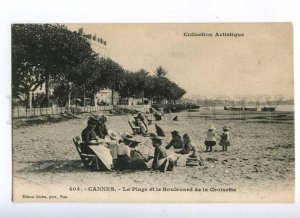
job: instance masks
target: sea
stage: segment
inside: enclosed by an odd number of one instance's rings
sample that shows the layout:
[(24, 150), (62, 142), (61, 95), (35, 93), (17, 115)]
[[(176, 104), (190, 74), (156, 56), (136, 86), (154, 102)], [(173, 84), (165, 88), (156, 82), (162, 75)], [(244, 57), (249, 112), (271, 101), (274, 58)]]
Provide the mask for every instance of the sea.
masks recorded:
[[(274, 107), (276, 111), (289, 112), (293, 112), (294, 110), (294, 105), (268, 105), (268, 107)], [(214, 107), (214, 109), (224, 109), (224, 107), (222, 106), (218, 106)], [(258, 107), (258, 111), (261, 111), (261, 107)]]

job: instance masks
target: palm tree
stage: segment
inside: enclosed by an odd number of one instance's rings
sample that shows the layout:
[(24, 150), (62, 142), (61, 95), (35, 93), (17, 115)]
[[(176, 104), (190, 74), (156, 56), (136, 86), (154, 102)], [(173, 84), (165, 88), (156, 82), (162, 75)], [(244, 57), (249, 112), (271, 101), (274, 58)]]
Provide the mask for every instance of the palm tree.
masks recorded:
[(155, 75), (158, 77), (166, 77), (167, 73), (167, 71), (161, 66), (157, 67), (156, 70)]
[(144, 92), (147, 78), (149, 74), (150, 73), (145, 70), (145, 69), (141, 69), (136, 73), (136, 77), (135, 75), (137, 82), (136, 80), (137, 84), (137, 88), (136, 86), (137, 89), (136, 92), (138, 92), (138, 93), (141, 97), (142, 98), (142, 102), (144, 102)]

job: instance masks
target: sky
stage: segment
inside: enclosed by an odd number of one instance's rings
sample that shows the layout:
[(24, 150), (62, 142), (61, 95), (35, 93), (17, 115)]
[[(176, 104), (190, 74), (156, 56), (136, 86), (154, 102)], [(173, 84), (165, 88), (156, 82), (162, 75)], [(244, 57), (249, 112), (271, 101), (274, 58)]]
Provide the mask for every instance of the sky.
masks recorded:
[[(156, 68), (161, 65), (168, 72), (167, 77), (178, 84), (188, 92), (184, 97), (197, 96), (204, 96), (212, 98), (216, 96), (226, 96), (230, 98), (241, 96), (269, 96), (273, 98), (278, 95), (286, 99), (293, 99), (293, 48), (292, 25), (287, 23), (259, 24), (242, 24), (66, 24), (71, 31), (83, 27), (85, 33), (95, 34), (108, 42), (110, 58), (122, 65), (126, 70), (137, 71), (142, 68), (153, 74)], [(243, 37), (216, 37), (215, 33), (241, 33)], [(211, 34), (214, 36), (184, 36), (185, 33)]]

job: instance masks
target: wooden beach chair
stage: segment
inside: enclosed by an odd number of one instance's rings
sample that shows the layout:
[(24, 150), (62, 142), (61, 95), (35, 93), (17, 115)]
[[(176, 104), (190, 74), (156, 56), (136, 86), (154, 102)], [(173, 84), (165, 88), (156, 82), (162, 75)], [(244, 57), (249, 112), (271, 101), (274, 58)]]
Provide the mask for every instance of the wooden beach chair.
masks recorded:
[(130, 121), (128, 121), (129, 124), (134, 134), (141, 134), (141, 132), (140, 127), (134, 126), (134, 124)]
[(85, 167), (86, 167), (93, 170), (100, 170), (99, 162), (97, 156), (94, 154), (89, 154), (82, 152), (81, 145), (82, 145), (81, 138), (78, 136), (77, 136), (73, 138), (73, 141), (75, 145), (77, 151)]

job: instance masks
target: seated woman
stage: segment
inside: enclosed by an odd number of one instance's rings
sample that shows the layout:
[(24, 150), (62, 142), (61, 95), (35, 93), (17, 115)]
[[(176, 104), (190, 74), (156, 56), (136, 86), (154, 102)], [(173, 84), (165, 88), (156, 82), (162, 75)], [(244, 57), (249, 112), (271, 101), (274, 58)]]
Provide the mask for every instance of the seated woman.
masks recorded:
[(143, 133), (141, 134), (145, 136), (146, 135), (148, 130), (146, 125), (145, 124), (140, 118), (141, 117), (135, 116), (134, 117), (134, 122), (135, 126), (139, 127), (140, 128), (140, 132)]
[(162, 120), (162, 116), (165, 115), (161, 112), (160, 112), (153, 108), (150, 108), (150, 113), (152, 113), (156, 121), (158, 121)]
[(145, 121), (146, 120), (140, 111), (137, 115), (137, 116), (142, 122), (146, 128), (147, 130), (148, 128), (148, 127)]
[(115, 165), (115, 169), (120, 170), (127, 170), (125, 169), (134, 170), (146, 170), (147, 166), (142, 155), (137, 151), (131, 152), (129, 146), (133, 146), (133, 144), (137, 144), (140, 142), (136, 140), (135, 140), (133, 135), (131, 135), (128, 133), (122, 133), (121, 138), (117, 147), (117, 155), (118, 153), (117, 160)]
[(167, 153), (165, 148), (162, 144), (162, 137), (158, 136), (155, 134), (151, 136), (152, 141), (152, 145), (155, 147), (154, 156), (152, 167), (154, 170), (158, 170), (162, 172), (168, 171), (172, 171), (174, 166), (173, 160), (170, 158), (168, 158)]
[(88, 124), (86, 128), (82, 131), (81, 135), (83, 143), (81, 150), (83, 153), (96, 155), (98, 161), (93, 162), (92, 165), (92, 169), (101, 170), (110, 170), (112, 163), (112, 158), (108, 150), (108, 149), (103, 146), (94, 146), (102, 143), (102, 141), (98, 140), (98, 139), (94, 131), (95, 128), (98, 121), (95, 117), (90, 117), (88, 121)]
[(90, 154), (93, 153), (89, 147), (89, 145), (99, 145), (100, 143), (97, 138), (97, 136), (94, 130), (98, 122), (98, 120), (94, 117), (93, 116), (89, 118), (87, 123), (87, 127), (82, 131), (81, 136), (83, 142), (82, 151), (82, 152)]
[(100, 138), (103, 139), (108, 135), (108, 131), (105, 123), (107, 122), (107, 118), (103, 115), (101, 117), (97, 117), (98, 119), (97, 126), (96, 124), (95, 131), (96, 135)]
[(183, 147), (183, 142), (180, 135), (179, 135), (178, 131), (172, 131), (172, 133), (171, 131), (172, 139), (169, 143), (165, 148), (168, 149), (172, 147), (177, 150), (180, 149), (180, 151)]

